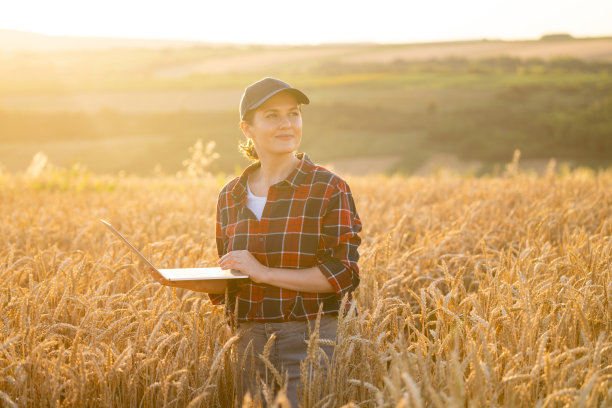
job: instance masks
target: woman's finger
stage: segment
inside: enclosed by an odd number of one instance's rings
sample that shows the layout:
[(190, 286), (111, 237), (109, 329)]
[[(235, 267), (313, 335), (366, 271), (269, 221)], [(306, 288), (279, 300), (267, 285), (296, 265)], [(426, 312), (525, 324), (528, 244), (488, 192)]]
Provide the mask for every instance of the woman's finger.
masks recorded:
[(235, 267), (238, 262), (236, 261), (228, 261), (219, 264), (221, 268), (227, 269), (233, 267)]
[(234, 257), (230, 256), (225, 256), (219, 259), (218, 263), (220, 264), (227, 263), (237, 262), (239, 260)]

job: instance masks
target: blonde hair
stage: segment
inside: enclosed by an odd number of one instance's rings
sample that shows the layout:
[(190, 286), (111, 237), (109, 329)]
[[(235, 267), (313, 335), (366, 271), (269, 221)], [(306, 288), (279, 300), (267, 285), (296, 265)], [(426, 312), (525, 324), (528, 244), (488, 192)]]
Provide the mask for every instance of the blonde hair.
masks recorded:
[[(249, 138), (247, 138), (246, 142), (239, 143), (239, 148), (243, 155), (253, 162), (259, 161), (259, 158), (255, 148), (253, 140)], [(254, 116), (255, 110), (247, 111), (243, 119), (248, 125), (252, 125)]]
[(239, 148), (241, 151), (243, 155), (244, 155), (250, 160), (254, 162), (258, 161), (259, 159), (252, 139), (246, 139), (248, 140), (244, 143), (239, 143)]

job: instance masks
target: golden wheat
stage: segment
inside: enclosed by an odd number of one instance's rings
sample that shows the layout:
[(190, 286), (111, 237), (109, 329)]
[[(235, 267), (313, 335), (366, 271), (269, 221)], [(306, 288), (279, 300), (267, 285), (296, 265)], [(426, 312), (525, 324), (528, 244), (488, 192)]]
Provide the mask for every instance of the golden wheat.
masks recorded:
[[(326, 377), (316, 329), (309, 338), (308, 358), (303, 362), (301, 398), (305, 407), (374, 406), (422, 407), (475, 406), (612, 406), (612, 171), (595, 173), (584, 170), (555, 174), (553, 169), (541, 178), (509, 168), (502, 178), (467, 178), (441, 173), (430, 178), (376, 177), (349, 179), (364, 226), (360, 265), (362, 279), (353, 309), (339, 318), (338, 343)], [(5, 406), (169, 406), (289, 406), (282, 390), (283, 374), (273, 371), (269, 382), (262, 381), (262, 393), (238, 400), (234, 394), (232, 345), (237, 340), (221, 308), (212, 306), (205, 294), (158, 286), (150, 280), (125, 246), (104, 231), (97, 218), (109, 219), (160, 267), (215, 266), (214, 219), (217, 193), (224, 180), (159, 178), (148, 179), (92, 177), (88, 180), (51, 181), (4, 174), (0, 182), (0, 399)]]

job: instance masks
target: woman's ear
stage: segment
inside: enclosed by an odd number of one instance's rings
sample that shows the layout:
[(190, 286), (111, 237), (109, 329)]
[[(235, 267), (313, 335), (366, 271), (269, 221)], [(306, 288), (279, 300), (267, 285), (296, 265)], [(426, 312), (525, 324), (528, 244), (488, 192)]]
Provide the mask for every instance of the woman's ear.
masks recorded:
[(245, 121), (244, 120), (240, 122), (240, 127), (245, 137), (249, 138), (247, 139), (252, 139), (252, 137), (249, 130), (249, 124)]

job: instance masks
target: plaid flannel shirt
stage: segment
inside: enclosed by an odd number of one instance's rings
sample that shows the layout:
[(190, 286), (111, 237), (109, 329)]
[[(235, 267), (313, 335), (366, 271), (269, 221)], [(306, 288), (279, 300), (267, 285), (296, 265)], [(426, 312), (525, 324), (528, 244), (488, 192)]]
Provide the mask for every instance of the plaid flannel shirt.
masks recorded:
[[(260, 222), (246, 205), (248, 175), (261, 164), (255, 162), (245, 170), (241, 176), (230, 181), (220, 192), (217, 205), (216, 240), (219, 257), (233, 250), (248, 250), (263, 265), (277, 268), (300, 269), (318, 266), (336, 292), (329, 293), (311, 293), (291, 290), (265, 284), (258, 284), (248, 280), (230, 281), (228, 312), (233, 315), (236, 310), (238, 321), (256, 321), (265, 322), (299, 320), (316, 317), (321, 303), (323, 314), (338, 313), (342, 296), (353, 291), (359, 285), (358, 248), (361, 240), (358, 235), (362, 227), (349, 187), (346, 182), (330, 171), (312, 163), (306, 154), (299, 153), (300, 162), (286, 179), (270, 187)], [(209, 294), (211, 301), (216, 304), (225, 303), (225, 295)]]

